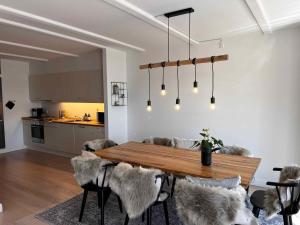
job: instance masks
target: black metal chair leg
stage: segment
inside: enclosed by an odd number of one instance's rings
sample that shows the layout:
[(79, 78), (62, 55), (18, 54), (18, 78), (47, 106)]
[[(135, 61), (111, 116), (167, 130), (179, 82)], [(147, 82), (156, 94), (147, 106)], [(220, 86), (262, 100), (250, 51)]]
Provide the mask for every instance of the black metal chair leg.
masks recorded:
[(123, 213), (122, 202), (119, 196), (117, 195), (118, 202), (119, 208), (121, 213)]
[(128, 225), (129, 219), (128, 214), (126, 214), (125, 221), (124, 220), (124, 225)]
[(170, 187), (169, 175), (166, 179), (168, 187), (169, 185)]
[(147, 210), (147, 225), (151, 225), (152, 214), (152, 210), (151, 205)]
[(289, 216), (288, 220), (289, 218), (289, 225), (293, 225), (292, 218), (292, 216)]
[(284, 215), (283, 216), (284, 225), (289, 225), (289, 220), (288, 216)]
[(104, 225), (104, 191), (102, 188), (101, 193), (101, 225)]
[(176, 183), (176, 178), (177, 177), (173, 176), (172, 186), (171, 191), (171, 199), (173, 196)]
[(142, 215), (142, 222), (146, 221), (145, 220), (145, 211)]
[(83, 221), (82, 220), (83, 215), (85, 206), (88, 193), (88, 190), (84, 190), (83, 196), (81, 209), (79, 218), (79, 222)]
[(255, 217), (258, 218), (260, 213), (260, 208), (256, 207), (255, 208), (254, 206), (252, 211)]
[(98, 208), (101, 208), (101, 192), (99, 189), (97, 192), (98, 206)]
[(166, 225), (169, 225), (169, 219), (168, 210), (167, 201), (164, 201), (163, 204), (164, 211), (165, 217)]

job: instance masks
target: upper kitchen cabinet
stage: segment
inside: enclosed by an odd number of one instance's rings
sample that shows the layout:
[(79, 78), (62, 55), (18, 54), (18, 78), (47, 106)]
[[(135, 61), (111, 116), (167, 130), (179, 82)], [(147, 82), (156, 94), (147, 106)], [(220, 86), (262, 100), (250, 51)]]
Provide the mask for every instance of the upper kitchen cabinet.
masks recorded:
[(101, 70), (89, 70), (85, 71), (68, 72), (48, 74), (34, 75), (30, 76), (29, 80), (30, 98), (33, 101), (42, 101), (65, 102), (104, 102), (103, 77)]

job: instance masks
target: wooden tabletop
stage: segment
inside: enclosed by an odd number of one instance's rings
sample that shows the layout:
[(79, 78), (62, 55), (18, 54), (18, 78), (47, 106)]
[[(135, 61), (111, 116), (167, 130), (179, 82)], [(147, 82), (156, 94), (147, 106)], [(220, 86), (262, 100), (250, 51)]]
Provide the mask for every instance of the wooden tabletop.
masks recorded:
[(96, 155), (107, 160), (119, 162), (125, 162), (136, 165), (140, 165), (146, 167), (150, 167), (159, 169), (163, 171), (177, 175), (184, 176), (188, 175), (205, 178), (222, 179), (240, 175), (242, 179), (242, 186), (247, 187), (249, 186), (261, 160), (260, 158), (254, 158), (221, 154), (212, 153), (212, 166), (203, 166), (201, 163), (201, 152), (175, 148), (135, 142), (129, 142), (124, 144), (114, 147), (96, 151)]

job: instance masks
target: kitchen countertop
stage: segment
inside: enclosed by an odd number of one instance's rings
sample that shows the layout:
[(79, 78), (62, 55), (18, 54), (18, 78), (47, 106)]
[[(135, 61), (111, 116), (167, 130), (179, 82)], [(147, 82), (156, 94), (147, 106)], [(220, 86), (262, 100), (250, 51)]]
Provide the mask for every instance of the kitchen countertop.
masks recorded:
[(98, 122), (93, 120), (91, 121), (84, 121), (78, 120), (80, 121), (70, 118), (71, 119), (65, 118), (56, 118), (50, 117), (42, 118), (24, 117), (22, 117), (22, 120), (37, 121), (49, 123), (56, 123), (69, 124), (80, 125), (89, 126), (93, 126), (104, 127), (104, 124)]

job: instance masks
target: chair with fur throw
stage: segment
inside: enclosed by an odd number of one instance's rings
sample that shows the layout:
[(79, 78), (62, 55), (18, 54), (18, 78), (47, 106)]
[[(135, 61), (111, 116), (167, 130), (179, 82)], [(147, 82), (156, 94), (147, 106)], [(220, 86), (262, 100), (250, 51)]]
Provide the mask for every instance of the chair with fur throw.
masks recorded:
[(261, 209), (265, 210), (268, 220), (278, 214), (283, 216), (284, 225), (293, 225), (292, 216), (298, 213), (300, 208), (300, 167), (296, 166), (288, 166), (290, 167), (278, 168), (273, 168), (274, 171), (280, 171), (280, 175), (279, 182), (267, 182), (267, 185), (275, 187), (276, 188), (265, 190), (259, 190), (254, 192), (251, 196), (250, 200), (253, 206), (253, 212), (256, 217), (258, 217)]
[(251, 210), (247, 209), (245, 203), (246, 193), (244, 189), (240, 186), (232, 189), (228, 189), (220, 187), (209, 186), (190, 183), (186, 180), (182, 179), (177, 182), (175, 189), (176, 194), (175, 196), (177, 211), (182, 222), (186, 225), (231, 225), (235, 224), (252, 225), (258, 225), (256, 218), (252, 214)]
[(244, 148), (238, 146), (232, 145), (234, 146), (224, 146), (216, 149), (216, 153), (226, 154), (231, 155), (237, 155), (241, 156), (250, 157), (252, 156), (252, 153), (248, 150)]
[(147, 169), (140, 167), (133, 167), (126, 163), (121, 163), (115, 167), (110, 180), (110, 184), (111, 188), (121, 199), (127, 214), (125, 220), (124, 225), (127, 225), (130, 219), (136, 218), (142, 215), (144, 219), (144, 213), (147, 212), (147, 225), (151, 225), (152, 207), (157, 205), (162, 204), (164, 208), (165, 217), (166, 221), (166, 225), (169, 225), (168, 211), (167, 204), (167, 199), (169, 198), (169, 194), (161, 189), (165, 181), (166, 177), (160, 170), (152, 169)]
[[(96, 192), (98, 199), (98, 207), (101, 208), (101, 225), (104, 225), (104, 206), (109, 196), (110, 196), (111, 190), (109, 187), (109, 179), (111, 175), (113, 167), (117, 165), (103, 159), (90, 152), (84, 151), (81, 156), (77, 156), (71, 159), (71, 163), (73, 167), (75, 172), (75, 176), (76, 180), (80, 186), (84, 189), (82, 204), (80, 212), (79, 221), (80, 223), (82, 220), (83, 214), (87, 197), (89, 191)], [(120, 210), (122, 213), (122, 207), (120, 199), (118, 199)]]
[(171, 139), (167, 138), (153, 137), (155, 138), (148, 138), (143, 140), (142, 143), (151, 144), (163, 146), (171, 147), (173, 146), (172, 141)]

